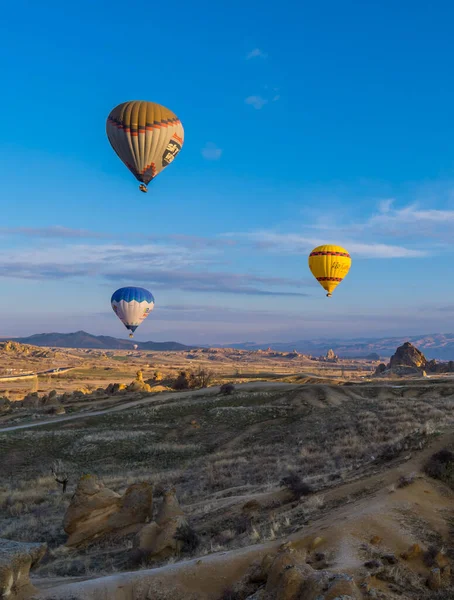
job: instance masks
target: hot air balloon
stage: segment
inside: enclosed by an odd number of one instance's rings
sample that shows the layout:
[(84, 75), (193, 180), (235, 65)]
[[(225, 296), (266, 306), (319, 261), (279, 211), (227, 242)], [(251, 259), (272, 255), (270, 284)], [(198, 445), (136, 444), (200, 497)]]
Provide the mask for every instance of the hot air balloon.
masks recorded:
[(316, 279), (327, 292), (327, 297), (331, 297), (334, 290), (341, 281), (342, 281), (349, 271), (351, 264), (351, 259), (347, 250), (339, 246), (331, 245), (321, 245), (312, 250), (309, 256), (309, 268)]
[(123, 323), (127, 329), (131, 331), (129, 337), (132, 338), (134, 333), (137, 328), (150, 313), (154, 307), (154, 297), (148, 290), (138, 287), (124, 287), (115, 291), (111, 298), (111, 304), (112, 308), (118, 317)]
[(107, 119), (106, 130), (109, 141), (118, 156), (141, 184), (138, 188), (143, 192), (147, 192), (147, 184), (172, 162), (183, 146), (184, 138), (184, 132), (182, 124), (176, 115), (168, 109), (156, 103), (144, 101), (129, 101), (119, 105), (112, 110)]

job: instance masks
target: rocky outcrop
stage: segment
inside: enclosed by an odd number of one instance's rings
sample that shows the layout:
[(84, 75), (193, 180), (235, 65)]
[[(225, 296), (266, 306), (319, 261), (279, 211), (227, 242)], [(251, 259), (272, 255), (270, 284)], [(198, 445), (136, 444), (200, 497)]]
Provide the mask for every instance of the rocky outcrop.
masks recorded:
[(111, 394), (115, 394), (121, 392), (125, 390), (127, 386), (125, 384), (115, 383), (110, 383), (105, 390), (105, 393), (111, 395)]
[(318, 359), (314, 359), (320, 362), (326, 362), (335, 363), (339, 362), (339, 358), (332, 349), (329, 349), (326, 354), (325, 356), (320, 356)]
[(134, 381), (127, 387), (127, 391), (136, 392), (147, 392), (147, 393), (151, 392), (151, 386), (143, 380), (143, 372), (139, 370)]
[(405, 342), (402, 346), (398, 347), (388, 364), (381, 363), (376, 369), (374, 375), (377, 376), (388, 376), (397, 375), (401, 376), (412, 375), (419, 375), (426, 376), (427, 373), (443, 373), (454, 372), (454, 361), (450, 361), (446, 363), (438, 363), (435, 359), (428, 361), (422, 352), (409, 342)]
[(255, 584), (261, 587), (246, 598), (249, 600), (332, 600), (336, 599), (349, 600), (358, 600), (362, 598), (359, 588), (351, 576), (343, 573), (334, 573), (327, 570), (316, 570), (308, 562), (315, 563), (307, 554), (307, 550), (295, 547), (290, 541), (281, 545), (276, 555), (265, 555), (260, 565), (253, 566), (244, 581), (232, 591), (248, 590), (248, 585)]
[(85, 475), (80, 478), (76, 491), (66, 512), (64, 519), (64, 529), (69, 537), (66, 543), (67, 546), (82, 546), (107, 535), (125, 535), (136, 532), (151, 518), (152, 510), (152, 488), (147, 482), (130, 485), (123, 496), (107, 488), (94, 475)]
[(401, 376), (412, 375), (421, 375), (423, 370), (427, 368), (428, 362), (423, 353), (421, 352), (409, 342), (405, 342), (402, 346), (398, 347), (388, 364), (381, 363), (376, 369), (375, 374), (377, 376), (384, 376), (397, 375)]
[(25, 408), (34, 408), (38, 407), (41, 403), (39, 395), (36, 391), (25, 396), (23, 400), (22, 401), (22, 406)]
[(391, 358), (387, 368), (392, 369), (398, 367), (406, 366), (420, 369), (424, 369), (428, 362), (423, 353), (409, 342), (405, 342), (402, 346), (398, 347), (395, 353)]
[(134, 542), (133, 556), (136, 561), (142, 558), (154, 560), (160, 560), (173, 555), (179, 552), (181, 548), (181, 543), (176, 536), (178, 529), (187, 525), (187, 521), (178, 501), (175, 488), (172, 488), (164, 493), (163, 500), (157, 515), (156, 520), (143, 527), (138, 534)]
[(17, 542), (0, 538), (0, 599), (9, 600), (13, 600), (26, 597), (34, 592), (35, 588), (31, 585), (29, 577), (29, 571), (38, 564), (45, 554), (47, 548), (46, 544)]

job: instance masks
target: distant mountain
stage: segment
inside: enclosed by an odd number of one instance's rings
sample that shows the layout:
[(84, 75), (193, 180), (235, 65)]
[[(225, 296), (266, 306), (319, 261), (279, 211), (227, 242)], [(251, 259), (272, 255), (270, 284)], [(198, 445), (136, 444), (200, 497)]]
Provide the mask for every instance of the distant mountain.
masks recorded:
[[(315, 356), (324, 355), (330, 348), (341, 358), (354, 358), (377, 359), (377, 355), (383, 359), (391, 357), (398, 347), (408, 341), (424, 353), (428, 359), (447, 360), (454, 360), (454, 333), (452, 334), (437, 334), (380, 338), (358, 338), (349, 340), (331, 339), (302, 340), (291, 342), (280, 342), (259, 344), (252, 342), (248, 342), (223, 345), (213, 345), (212, 348), (231, 348), (242, 349), (251, 351), (271, 349), (275, 351), (290, 352), (294, 351)], [(0, 342), (9, 340), (36, 346), (68, 348), (106, 349), (132, 350), (135, 344), (140, 350), (159, 351), (187, 351), (202, 347), (185, 345), (175, 342), (141, 342), (129, 339), (120, 339), (108, 336), (95, 336), (83, 331), (72, 333), (45, 333), (17, 338), (1, 338)]]
[(224, 345), (219, 347), (227, 347), (250, 350), (264, 350), (270, 348), (276, 351), (289, 352), (295, 350), (301, 353), (318, 356), (324, 354), (331, 348), (339, 357), (352, 358), (369, 358), (373, 353), (387, 359), (394, 353), (397, 347), (408, 341), (423, 352), (428, 359), (449, 360), (454, 360), (454, 332), (445, 334), (433, 334), (414, 336), (405, 336), (381, 338), (358, 338), (350, 340), (331, 339), (303, 340), (282, 343), (282, 342), (258, 344), (251, 342)]
[(188, 346), (174, 342), (140, 342), (135, 340), (125, 339), (119, 339), (108, 336), (95, 336), (83, 331), (79, 331), (74, 333), (45, 333), (32, 335), (27, 337), (15, 338), (1, 338), (3, 339), (36, 346), (68, 348), (105, 349), (113, 349), (132, 350), (135, 344), (140, 350), (161, 351), (187, 351), (197, 347), (195, 346)]

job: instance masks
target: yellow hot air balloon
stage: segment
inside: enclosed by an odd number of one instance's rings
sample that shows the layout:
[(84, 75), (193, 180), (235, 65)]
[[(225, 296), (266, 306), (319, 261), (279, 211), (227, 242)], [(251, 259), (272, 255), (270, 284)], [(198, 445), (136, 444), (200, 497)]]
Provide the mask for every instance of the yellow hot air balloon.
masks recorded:
[(327, 292), (327, 297), (331, 297), (334, 290), (341, 281), (342, 281), (349, 271), (351, 264), (351, 259), (347, 250), (339, 246), (333, 245), (321, 245), (312, 250), (309, 256), (309, 268), (316, 279)]
[(141, 183), (139, 190), (147, 192), (147, 184), (172, 162), (183, 146), (184, 138), (184, 132), (182, 124), (176, 115), (168, 109), (156, 103), (144, 101), (129, 101), (119, 105), (112, 110), (107, 119), (106, 130), (109, 141), (118, 156), (133, 174)]

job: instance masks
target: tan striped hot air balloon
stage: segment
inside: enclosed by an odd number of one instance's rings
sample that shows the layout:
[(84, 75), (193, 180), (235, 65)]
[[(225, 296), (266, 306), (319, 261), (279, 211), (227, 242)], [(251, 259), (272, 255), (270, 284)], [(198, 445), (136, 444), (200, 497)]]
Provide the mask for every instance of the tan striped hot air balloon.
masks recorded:
[(119, 157), (132, 173), (141, 183), (139, 190), (147, 192), (147, 184), (172, 162), (183, 146), (184, 138), (184, 132), (182, 124), (176, 115), (168, 109), (156, 103), (144, 101), (129, 101), (119, 105), (112, 110), (107, 119), (106, 130), (109, 141)]
[(351, 264), (351, 258), (347, 250), (339, 246), (333, 245), (321, 245), (313, 249), (309, 257), (309, 267), (312, 273), (319, 283), (328, 292), (326, 297), (331, 297), (334, 290), (337, 286), (344, 278), (348, 274)]

